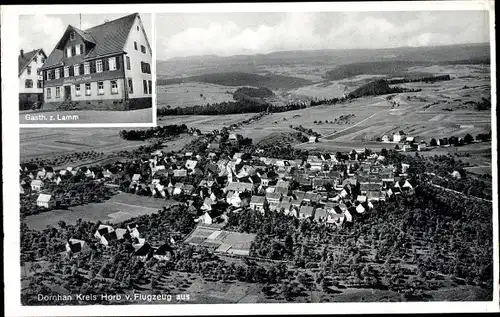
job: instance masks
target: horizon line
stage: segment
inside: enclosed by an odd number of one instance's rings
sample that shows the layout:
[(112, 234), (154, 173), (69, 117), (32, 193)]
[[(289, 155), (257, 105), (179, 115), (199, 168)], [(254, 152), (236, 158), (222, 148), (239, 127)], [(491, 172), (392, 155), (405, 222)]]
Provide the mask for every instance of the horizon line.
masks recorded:
[(215, 57), (219, 58), (238, 57), (249, 56), (268, 55), (277, 53), (298, 52), (338, 51), (361, 50), (385, 50), (411, 48), (415, 49), (429, 47), (447, 47), (451, 46), (472, 45), (491, 45), (491, 42), (466, 42), (468, 43), (463, 43), (440, 45), (433, 45), (411, 46), (382, 47), (380, 48), (333, 48), (311, 49), (282, 50), (268, 52), (266, 53), (240, 54), (225, 55), (209, 54), (204, 54), (181, 56), (183, 55), (176, 56), (169, 58), (164, 59), (157, 58), (156, 61), (171, 61), (177, 59), (185, 58), (202, 57)]

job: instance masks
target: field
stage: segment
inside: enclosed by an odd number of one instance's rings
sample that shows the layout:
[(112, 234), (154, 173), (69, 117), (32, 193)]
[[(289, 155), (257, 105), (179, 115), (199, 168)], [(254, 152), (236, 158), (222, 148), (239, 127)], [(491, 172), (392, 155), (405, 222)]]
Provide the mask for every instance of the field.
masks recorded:
[[(389, 101), (388, 96), (364, 97), (343, 104), (319, 106), (300, 110), (270, 114), (257, 121), (237, 128), (235, 132), (253, 139), (255, 145), (272, 133), (283, 133), (296, 132), (289, 126), (297, 126), (301, 125), (322, 135), (318, 143), (305, 143), (297, 145), (305, 149), (314, 149), (319, 148), (331, 151), (348, 151), (354, 148), (370, 148), (374, 150), (393, 147), (393, 145), (375, 141), (385, 135), (391, 136), (395, 132), (401, 130), (419, 140), (427, 140), (454, 136), (463, 137), (468, 133), (475, 137), (478, 133), (486, 133), (491, 130), (491, 111), (475, 111), (473, 103), (485, 98), (490, 98), (490, 86), (489, 67), (485, 65), (440, 65), (409, 69), (414, 73), (427, 72), (435, 75), (450, 74), (452, 80), (432, 83), (417, 82), (397, 85), (408, 88), (421, 89), (421, 91), (396, 94)], [(177, 124), (184, 123), (189, 126), (195, 127), (205, 132), (221, 128), (247, 118), (246, 114), (240, 115), (208, 116), (180, 116), (164, 117), (160, 119), (161, 124)], [(355, 86), (370, 79), (370, 75), (361, 75), (339, 81), (318, 83), (286, 91), (281, 97), (290, 98), (294, 94), (309, 97), (335, 97), (343, 85), (351, 83), (350, 90)], [(472, 165), (483, 166), (485, 161), (491, 160), (490, 145), (474, 144), (454, 150), (475, 152), (482, 163), (476, 162)], [(334, 119), (351, 114), (355, 116), (346, 124), (331, 124)], [(433, 155), (442, 151), (449, 152), (449, 149), (427, 152)]]
[(95, 151), (107, 153), (136, 148), (144, 144), (144, 142), (131, 141), (127, 141), (120, 138), (119, 133), (122, 128), (41, 128), (33, 129), (20, 129), (20, 153), (21, 161), (32, 158), (39, 157), (41, 158), (70, 153), (77, 152), (94, 150)]
[[(40, 112), (26, 111), (19, 114), (19, 124), (68, 124), (99, 123), (118, 123), (122, 124), (137, 123), (152, 123), (153, 119), (152, 112), (152, 108), (144, 109), (125, 111), (97, 111), (89, 110), (67, 111), (44, 111)], [(27, 118), (27, 116), (32, 116), (35, 115), (44, 115), (46, 119), (34, 121)], [(67, 116), (71, 116), (71, 119), (63, 120), (58, 120), (58, 117)]]
[(26, 217), (23, 220), (29, 227), (36, 230), (40, 230), (50, 225), (55, 227), (61, 219), (68, 224), (75, 224), (79, 218), (85, 221), (97, 222), (98, 221), (114, 223), (122, 222), (128, 219), (142, 215), (155, 213), (164, 206), (171, 206), (177, 202), (124, 193), (119, 193), (103, 203), (92, 203), (85, 205), (72, 207), (68, 210), (57, 209)]
[(324, 98), (328, 99), (335, 98), (341, 98), (345, 91), (346, 87), (339, 83), (334, 81), (330, 82), (327, 81), (307, 86), (302, 87), (292, 90), (288, 91), (289, 99), (295, 100), (299, 99), (306, 100), (322, 99)]
[(235, 114), (233, 115), (222, 115), (218, 116), (202, 115), (198, 115), (190, 116), (192, 115), (182, 116), (170, 116), (158, 117), (158, 125), (186, 124), (188, 127), (193, 128), (199, 129), (204, 133), (213, 131), (215, 129), (221, 129), (222, 127), (231, 125), (246, 119), (252, 114)]
[(169, 105), (173, 108), (182, 107), (186, 107), (198, 105), (204, 105), (208, 103), (219, 103), (229, 101), (234, 101), (232, 93), (239, 87), (232, 87), (213, 84), (191, 82), (189, 83), (184, 83), (168, 85), (157, 85), (157, 99), (158, 103), (157, 105), (158, 109), (166, 107)]

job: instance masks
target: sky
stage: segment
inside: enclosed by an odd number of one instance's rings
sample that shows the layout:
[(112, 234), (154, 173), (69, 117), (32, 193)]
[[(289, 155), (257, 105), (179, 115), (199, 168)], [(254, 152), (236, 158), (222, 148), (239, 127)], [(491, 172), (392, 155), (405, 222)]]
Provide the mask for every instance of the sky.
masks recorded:
[[(21, 15), (19, 18), (19, 41), (20, 49), (24, 49), (25, 52), (40, 48), (42, 48), (48, 56), (62, 36), (68, 25), (72, 25), (76, 27), (84, 30), (103, 23), (107, 20), (110, 21), (127, 15), (132, 13), (116, 14), (81, 14), (81, 27), (80, 24), (80, 18), (79, 14), (52, 15)], [(150, 43), (152, 46), (152, 25), (151, 14), (140, 14), (140, 16)]]
[(157, 59), (163, 60), (177, 57), (197, 55), (214, 55), (225, 56), (241, 54), (262, 54), (279, 51), (329, 49), (414, 47), (489, 42), (489, 20), (487, 11), (408, 11), (404, 12), (298, 12), (276, 13), (170, 13), (156, 14), (156, 45)]

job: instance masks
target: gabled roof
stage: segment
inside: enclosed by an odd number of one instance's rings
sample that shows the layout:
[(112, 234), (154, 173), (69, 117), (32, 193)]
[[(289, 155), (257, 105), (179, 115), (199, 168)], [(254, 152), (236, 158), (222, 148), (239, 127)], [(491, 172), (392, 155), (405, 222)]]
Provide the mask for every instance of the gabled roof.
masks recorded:
[(82, 248), (85, 243), (85, 241), (77, 239), (69, 239), (68, 241), (68, 245), (70, 249), (73, 253), (76, 253), (82, 250)]
[(34, 50), (29, 52), (23, 53), (23, 56), (19, 55), (18, 58), (18, 77), (23, 72), (26, 67), (30, 64), (34, 57), (38, 55), (41, 52), (46, 59), (47, 57), (43, 49), (36, 49)]
[(265, 202), (266, 198), (265, 196), (261, 196), (253, 195), (251, 198), (251, 199), (250, 203), (257, 204), (263, 204)]
[(117, 53), (123, 52), (127, 39), (136, 17), (139, 17), (138, 12), (130, 15), (95, 26), (86, 30), (81, 30), (71, 25), (69, 25), (61, 39), (47, 59), (42, 68), (44, 69), (59, 65), (64, 57), (64, 53), (60, 48), (62, 45), (63, 40), (70, 31), (74, 31), (86, 41), (94, 44), (92, 49), (83, 58), (87, 60)]
[(37, 202), (49, 202), (52, 197), (51, 195), (47, 194), (40, 194), (37, 200)]

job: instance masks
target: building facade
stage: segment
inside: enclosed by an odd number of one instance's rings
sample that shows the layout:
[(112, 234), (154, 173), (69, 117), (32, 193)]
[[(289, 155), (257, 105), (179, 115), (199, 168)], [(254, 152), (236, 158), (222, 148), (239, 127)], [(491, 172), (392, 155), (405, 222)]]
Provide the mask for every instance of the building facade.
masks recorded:
[(58, 43), (43, 65), (44, 109), (63, 109), (126, 110), (152, 107), (152, 53), (145, 29), (138, 13), (130, 15), (85, 30), (81, 30), (69, 25)]
[(24, 50), (20, 50), (20, 54), (18, 58), (19, 97), (19, 110), (27, 110), (39, 106), (43, 101), (43, 86), (42, 67), (47, 57), (43, 50), (44, 49), (37, 49), (29, 52), (24, 52)]

